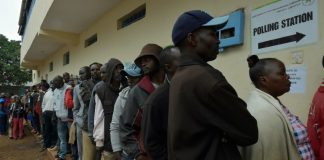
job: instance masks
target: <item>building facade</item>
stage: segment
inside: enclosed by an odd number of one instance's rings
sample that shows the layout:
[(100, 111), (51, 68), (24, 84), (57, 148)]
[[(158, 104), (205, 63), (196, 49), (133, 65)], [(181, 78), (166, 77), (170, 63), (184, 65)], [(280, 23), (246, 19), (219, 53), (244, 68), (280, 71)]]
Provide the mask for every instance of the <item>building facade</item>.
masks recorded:
[[(173, 25), (179, 15), (186, 11), (196, 9), (203, 10), (214, 16), (220, 16), (229, 14), (239, 9), (244, 11), (244, 18), (242, 23), (243, 44), (225, 48), (211, 64), (221, 71), (243, 99), (247, 98), (253, 86), (249, 78), (246, 58), (253, 53), (252, 43), (255, 43), (252, 26), (255, 22), (252, 16), (260, 7), (267, 6), (273, 7), (279, 1), (267, 0), (251, 0), (247, 1), (227, 0), (205, 0), (201, 1), (191, 0), (104, 0), (37, 0), (23, 0), (19, 23), (20, 27), (19, 32), (22, 37), (21, 62), (22, 66), (33, 70), (33, 83), (39, 83), (41, 79), (51, 80), (57, 75), (62, 75), (65, 71), (77, 76), (80, 67), (89, 65), (93, 62), (105, 63), (111, 58), (117, 58), (126, 63), (132, 62), (146, 43), (155, 43), (164, 47), (172, 44), (171, 33)], [(280, 49), (259, 54), (259, 58), (272, 57), (280, 59), (288, 66), (301, 68), (303, 83), (298, 83), (302, 89), (299, 93), (288, 93), (281, 98), (284, 103), (305, 122), (312, 96), (322, 79), (324, 73), (321, 64), (321, 59), (324, 53), (323, 49), (324, 43), (323, 36), (323, 18), (314, 16), (318, 30), (318, 37), (314, 42), (304, 45)], [(316, 3), (317, 7), (313, 15), (324, 15), (324, 2), (317, 0), (281, 0), (287, 1), (296, 7), (307, 3)], [(266, 32), (267, 28), (256, 28), (256, 33)], [(302, 59), (296, 63), (296, 57)]]

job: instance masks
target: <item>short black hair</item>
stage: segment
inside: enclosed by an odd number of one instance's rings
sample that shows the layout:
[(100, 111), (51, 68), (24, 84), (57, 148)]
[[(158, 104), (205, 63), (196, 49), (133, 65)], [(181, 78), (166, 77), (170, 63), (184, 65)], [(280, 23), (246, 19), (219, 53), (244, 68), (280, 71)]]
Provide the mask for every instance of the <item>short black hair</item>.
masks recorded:
[(50, 85), (45, 81), (46, 82), (42, 82), (41, 85), (42, 86), (46, 89), (50, 88)]
[(57, 80), (62, 81), (63, 81), (63, 77), (59, 75), (58, 75), (53, 78), (53, 82)]
[(94, 62), (90, 64), (89, 67), (91, 67), (93, 65), (99, 65), (100, 68), (102, 65), (103, 64), (96, 62)]
[(41, 83), (47, 83), (47, 81), (43, 79), (42, 78)]
[(88, 66), (84, 66), (80, 68), (80, 70), (83, 69), (87, 72), (90, 72), (90, 67)]
[(66, 72), (65, 73), (64, 71), (63, 76), (66, 75), (70, 76), (70, 73)]
[(89, 66), (84, 66), (80, 68), (81, 69), (79, 70), (84, 69), (87, 75), (87, 78), (91, 78), (91, 70)]
[(179, 49), (178, 47), (171, 45), (172, 46), (168, 46), (164, 48), (161, 52), (160, 57), (160, 63), (161, 67), (172, 62), (173, 58), (172, 49)]

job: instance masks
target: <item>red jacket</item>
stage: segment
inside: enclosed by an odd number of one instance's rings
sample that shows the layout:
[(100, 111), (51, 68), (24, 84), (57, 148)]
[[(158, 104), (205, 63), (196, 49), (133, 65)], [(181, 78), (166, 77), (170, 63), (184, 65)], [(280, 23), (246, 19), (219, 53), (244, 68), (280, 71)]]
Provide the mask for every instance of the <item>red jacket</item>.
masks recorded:
[(324, 80), (321, 85), (318, 89), (313, 98), (312, 104), (311, 104), (309, 112), (307, 125), (309, 140), (310, 138), (311, 145), (314, 152), (317, 160), (324, 160)]
[(64, 101), (65, 105), (67, 108), (68, 109), (72, 109), (74, 107), (73, 100), (73, 90), (70, 88), (66, 90), (65, 95)]

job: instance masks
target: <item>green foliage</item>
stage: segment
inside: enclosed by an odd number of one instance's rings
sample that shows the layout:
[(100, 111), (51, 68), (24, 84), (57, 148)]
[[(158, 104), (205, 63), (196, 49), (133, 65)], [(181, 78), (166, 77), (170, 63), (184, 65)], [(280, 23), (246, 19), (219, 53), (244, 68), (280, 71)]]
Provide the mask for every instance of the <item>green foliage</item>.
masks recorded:
[(8, 40), (4, 35), (0, 34), (0, 86), (9, 85), (15, 85), (20, 86), (18, 85), (23, 85), (29, 81), (31, 81), (32, 75), (31, 70), (25, 69), (21, 69), (20, 66), (20, 50), (21, 44), (20, 46), (20, 41), (10, 40), (9, 42)]

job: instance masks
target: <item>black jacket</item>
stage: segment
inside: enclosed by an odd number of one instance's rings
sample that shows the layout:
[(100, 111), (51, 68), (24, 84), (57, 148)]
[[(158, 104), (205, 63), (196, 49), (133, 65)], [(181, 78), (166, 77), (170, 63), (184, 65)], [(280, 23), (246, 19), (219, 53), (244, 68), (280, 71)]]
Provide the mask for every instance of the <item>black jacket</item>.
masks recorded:
[(144, 145), (146, 150), (151, 157), (155, 160), (166, 160), (168, 156), (167, 155), (167, 133), (168, 117), (169, 95), (169, 83), (165, 82), (163, 85), (158, 88), (149, 96), (144, 105), (142, 124), (142, 130), (144, 138)]
[(168, 156), (170, 160), (237, 160), (242, 159), (236, 145), (244, 146), (253, 144), (258, 140), (258, 134), (257, 123), (254, 117), (248, 112), (245, 102), (239, 98), (235, 90), (226, 80), (222, 73), (203, 61), (198, 57), (182, 57), (181, 64), (178, 69), (171, 82), (170, 89), (170, 95), (168, 127)]
[(97, 94), (102, 104), (103, 109), (104, 113), (104, 131), (105, 129), (104, 138), (104, 150), (111, 152), (112, 152), (112, 149), (110, 137), (110, 125), (112, 118), (114, 107), (115, 102), (119, 94), (120, 89), (115, 89), (111, 87), (111, 82), (113, 77), (113, 73), (117, 65), (122, 64), (119, 60), (113, 58), (109, 60), (106, 72), (108, 75), (109, 82), (104, 82), (102, 81), (98, 83), (94, 89), (94, 93)]

